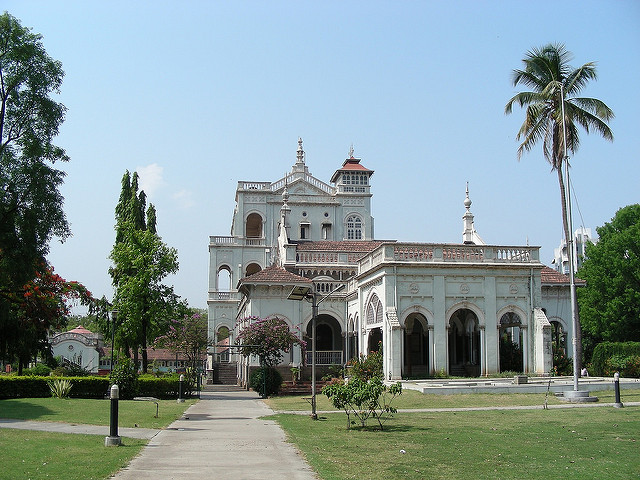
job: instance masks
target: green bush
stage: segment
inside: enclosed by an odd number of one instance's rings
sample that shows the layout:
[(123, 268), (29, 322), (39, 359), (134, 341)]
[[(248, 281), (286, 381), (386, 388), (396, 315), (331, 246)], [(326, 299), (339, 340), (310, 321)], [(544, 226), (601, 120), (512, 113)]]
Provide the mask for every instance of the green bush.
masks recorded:
[(51, 393), (48, 386), (47, 381), (50, 377), (20, 376), (0, 376), (0, 398), (38, 398), (49, 397)]
[(42, 363), (39, 363), (33, 367), (29, 368), (23, 370), (23, 375), (28, 376), (47, 376), (51, 373), (52, 369), (48, 366)]
[(640, 376), (637, 365), (637, 360), (634, 361), (634, 357), (640, 357), (640, 342), (602, 342), (595, 346), (592, 358), (592, 374), (597, 375), (613, 375), (617, 370), (622, 376), (631, 377), (636, 377)]
[(382, 351), (370, 352), (368, 356), (361, 355), (357, 358), (350, 361), (350, 367), (349, 372), (351, 376), (367, 381), (372, 378), (375, 377), (383, 378), (383, 362)]
[(138, 376), (137, 369), (133, 361), (128, 358), (121, 358), (111, 373), (110, 377), (111, 385), (116, 384), (119, 388), (119, 393), (120, 399), (132, 399), (136, 396), (138, 396)]
[(640, 356), (636, 355), (614, 355), (608, 359), (605, 364), (605, 375), (612, 376), (617, 372), (624, 377), (640, 377)]
[(162, 377), (156, 377), (148, 374), (146, 375), (141, 375), (138, 379), (138, 396), (151, 397), (162, 399), (174, 399), (178, 397), (179, 381), (179, 376), (177, 375)]
[[(274, 367), (261, 367), (260, 368), (253, 370), (250, 376), (250, 386), (253, 390), (262, 394), (262, 396), (266, 396), (273, 395), (278, 393), (282, 384), (282, 376)], [(265, 384), (265, 370), (266, 372), (266, 386)], [(265, 386), (267, 391), (265, 393)]]
[(0, 398), (39, 398), (52, 396), (48, 382), (58, 380), (62, 378), (70, 381), (73, 385), (68, 395), (73, 398), (104, 398), (108, 391), (109, 385), (109, 379), (105, 377), (79, 377), (27, 376), (2, 376), (0, 379)]

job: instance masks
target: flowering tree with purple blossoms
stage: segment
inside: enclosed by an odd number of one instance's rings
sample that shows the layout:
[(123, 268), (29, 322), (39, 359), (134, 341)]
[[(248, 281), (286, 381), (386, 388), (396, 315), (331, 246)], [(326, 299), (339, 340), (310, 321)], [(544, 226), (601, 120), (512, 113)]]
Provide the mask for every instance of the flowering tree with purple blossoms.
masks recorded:
[(185, 355), (191, 368), (196, 369), (200, 360), (202, 354), (205, 352), (208, 345), (208, 338), (207, 319), (196, 313), (191, 315), (185, 315), (182, 319), (176, 320), (172, 320), (167, 333), (156, 339), (156, 345), (167, 348), (177, 353), (181, 353)]
[(250, 322), (250, 324), (242, 329), (237, 338), (241, 346), (240, 352), (245, 356), (255, 355), (260, 358), (260, 363), (267, 367), (274, 367), (279, 364), (282, 359), (283, 353), (289, 352), (293, 345), (297, 344), (304, 350), (307, 344), (301, 339), (301, 335), (298, 329), (291, 331), (288, 325), (284, 320), (277, 317), (263, 319), (256, 316), (244, 318), (244, 322)]

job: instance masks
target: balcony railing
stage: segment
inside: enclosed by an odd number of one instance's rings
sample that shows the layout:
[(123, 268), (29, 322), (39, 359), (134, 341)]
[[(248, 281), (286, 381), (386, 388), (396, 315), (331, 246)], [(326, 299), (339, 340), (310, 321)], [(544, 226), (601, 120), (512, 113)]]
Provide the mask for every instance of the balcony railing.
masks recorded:
[(265, 238), (251, 238), (231, 236), (210, 236), (210, 245), (231, 246), (265, 246)]
[[(341, 365), (343, 362), (343, 351), (316, 351), (316, 365)], [(312, 365), (312, 352), (307, 350), (306, 357), (307, 365)]]
[(209, 300), (216, 301), (236, 301), (234, 302), (240, 301), (241, 297), (240, 293), (236, 291), (209, 291)]
[(489, 263), (500, 263), (539, 264), (539, 247), (515, 246), (476, 245), (442, 244), (394, 243), (382, 245), (368, 256), (362, 259), (359, 263), (360, 270), (363, 271), (385, 262), (448, 263), (464, 263), (468, 264)]

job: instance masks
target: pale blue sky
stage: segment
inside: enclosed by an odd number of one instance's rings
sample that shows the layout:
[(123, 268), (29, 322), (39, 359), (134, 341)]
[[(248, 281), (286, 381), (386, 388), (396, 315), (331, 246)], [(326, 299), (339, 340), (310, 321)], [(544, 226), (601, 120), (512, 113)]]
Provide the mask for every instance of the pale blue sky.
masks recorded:
[(69, 110), (57, 142), (71, 157), (64, 186), (65, 208), (74, 236), (64, 244), (54, 241), (49, 259), (62, 277), (84, 283), (96, 296), (112, 296), (107, 259), (114, 240), (114, 211), (124, 170), (138, 170), (150, 200), (157, 206), (159, 234), (179, 252), (180, 273), (168, 280), (193, 307), (206, 307), (209, 235), (229, 235), (236, 183), (240, 180), (275, 181), (293, 166), (298, 136), (302, 137), (311, 174), (326, 182), (346, 157), (351, 143), (363, 165), (375, 171), (372, 183), (376, 238), (422, 242), (461, 242), (465, 182), (469, 182), (476, 227), (487, 244), (540, 245), (543, 263), (550, 264), (562, 235), (557, 179), (542, 156), (541, 147), (517, 161), (515, 136), (525, 114), (517, 108), (509, 118), (503, 114), (505, 103), (515, 92), (509, 76), (530, 48), (561, 41), (574, 55), (573, 66), (597, 60), (599, 77), (582, 95), (600, 98), (614, 110), (614, 143), (583, 133), (581, 147), (573, 160), (574, 224), (594, 228), (611, 219), (619, 207), (640, 201), (639, 129), (640, 96), (636, 91), (640, 74), (640, 1), (609, 1), (307, 2), (5, 1), (0, 6), (42, 35), (48, 54), (62, 62), (66, 74), (60, 98)]

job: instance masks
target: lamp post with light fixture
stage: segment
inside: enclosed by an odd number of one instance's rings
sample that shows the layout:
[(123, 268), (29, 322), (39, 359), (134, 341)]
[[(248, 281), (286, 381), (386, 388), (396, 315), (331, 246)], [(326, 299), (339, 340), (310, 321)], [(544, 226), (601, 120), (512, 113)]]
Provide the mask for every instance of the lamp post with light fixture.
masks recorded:
[(316, 401), (316, 328), (318, 312), (318, 305), (333, 294), (345, 288), (346, 284), (342, 284), (318, 300), (318, 294), (312, 286), (295, 286), (292, 290), (288, 297), (289, 300), (295, 300), (300, 301), (304, 299), (311, 300), (312, 304), (312, 357), (311, 392), (311, 405), (312, 409), (311, 418), (317, 420)]

